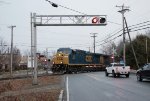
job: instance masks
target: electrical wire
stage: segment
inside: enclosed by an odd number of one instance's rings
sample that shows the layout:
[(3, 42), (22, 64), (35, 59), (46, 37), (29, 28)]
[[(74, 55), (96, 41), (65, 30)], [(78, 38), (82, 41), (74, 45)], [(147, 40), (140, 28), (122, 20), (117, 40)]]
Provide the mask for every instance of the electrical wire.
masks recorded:
[(114, 36), (118, 34), (118, 33), (122, 31), (122, 29), (118, 31), (105, 39), (98, 42), (95, 43), (97, 43), (102, 42), (109, 39)]
[[(130, 30), (130, 32), (133, 32), (146, 29), (150, 28), (150, 26), (147, 25), (150, 25), (149, 23), (147, 22), (150, 22), (150, 21), (146, 21), (141, 23), (140, 23), (133, 25), (132, 25), (128, 27)], [(123, 29), (120, 30), (112, 35), (110, 36), (105, 39), (101, 40), (101, 41), (95, 43), (104, 42), (106, 40), (107, 40), (111, 38), (121, 32)], [(144, 24), (147, 23), (149, 24), (143, 25), (141, 24)], [(112, 39), (118, 38), (116, 37)], [(140, 28), (143, 27), (144, 27), (146, 28)], [(149, 26), (147, 27), (144, 26)], [(140, 25), (142, 26), (139, 26)], [(134, 28), (134, 26), (135, 26), (135, 27)], [(133, 28), (132, 29), (132, 27), (133, 27)], [(137, 30), (137, 28), (138, 28), (138, 29)], [(134, 29), (136, 30), (133, 30)]]
[(128, 27), (128, 28), (139, 25), (144, 24), (150, 22), (150, 21), (146, 21), (141, 23), (140, 23), (129, 26)]
[[(143, 25), (136, 27), (130, 29), (128, 30), (139, 28), (144, 27), (150, 25), (150, 24), (145, 24), (147, 25)], [(129, 27), (128, 26), (128, 28), (129, 28)]]
[[(143, 22), (141, 23), (129, 26), (128, 28), (130, 28), (130, 32), (131, 32), (131, 29), (133, 33), (135, 31), (146, 29), (150, 27), (146, 27), (146, 28), (141, 28), (142, 29), (132, 30), (132, 29), (139, 28), (139, 27), (143, 27), (148, 25), (150, 25), (150, 24), (147, 24), (147, 25), (138, 26), (139, 25), (150, 22), (150, 21)], [(77, 13), (84, 14), (84, 15), (87, 15), (85, 13), (82, 13), (82, 12), (69, 8), (65, 6), (59, 5), (54, 3), (48, 0), (45, 0), (48, 1), (53, 6), (53, 4), (56, 5), (60, 6), (61, 7), (65, 8), (65, 9), (71, 10), (71, 11), (77, 12)], [(99, 42), (102, 42), (106, 40), (107, 40), (118, 34), (118, 33), (120, 33), (123, 29), (122, 29), (112, 35), (103, 40), (95, 43), (99, 43)], [(113, 24), (122, 25), (111, 21), (107, 21), (114, 24)], [(114, 39), (117, 38), (118, 36), (112, 39)], [(136, 26), (136, 27), (134, 27), (134, 26)], [(134, 28), (132, 28), (133, 26)], [(56, 7), (57, 7), (57, 6)], [(138, 26), (138, 27), (137, 27)], [(131, 28), (130, 28), (131, 27)], [(120, 36), (120, 35), (119, 35)]]
[[(130, 29), (130, 32), (135, 32), (136, 31), (147, 29), (150, 28), (148, 25), (150, 25), (149, 23), (150, 21), (147, 21), (133, 25), (132, 25), (128, 27)], [(110, 42), (116, 39), (116, 38), (118, 38), (120, 35), (116, 37), (114, 37), (115, 35), (119, 34), (122, 31), (122, 29), (118, 31), (117, 32), (115, 31), (115, 33), (108, 37), (107, 38), (95, 43), (101, 43), (102, 44), (96, 45), (96, 46), (100, 46), (100, 45), (106, 44), (106, 43)], [(76, 46), (76, 47), (82, 47), (85, 46), (85, 44), (72, 44), (72, 45), (69, 44), (69, 46)], [(22, 44), (23, 46), (30, 47), (30, 46), (27, 45), (24, 45)], [(113, 39), (110, 39), (110, 38), (114, 37)], [(146, 25), (142, 25), (142, 24), (146, 24)], [(148, 26), (148, 27), (145, 27), (145, 26)], [(141, 28), (141, 27), (144, 27), (144, 28)], [(86, 46), (89, 46), (88, 44)], [(134, 31), (133, 29), (135, 29)], [(109, 38), (110, 40), (108, 40)], [(40, 45), (38, 44), (40, 46), (41, 44)], [(59, 46), (57, 47), (58, 48)], [(139, 25), (141, 25), (139, 26)], [(104, 42), (102, 43), (102, 42)], [(127, 33), (127, 32), (126, 32)], [(107, 40), (107, 41), (106, 41)], [(106, 42), (105, 42), (106, 41)], [(25, 43), (24, 43), (25, 44)], [(17, 45), (18, 46), (18, 45)]]
[(48, 2), (53, 6), (56, 7), (60, 6), (61, 7), (72, 11), (78, 13), (85, 15), (88, 15), (84, 13), (73, 9), (59, 4), (57, 4), (49, 0), (44, 0)]
[[(57, 4), (49, 0), (44, 0), (50, 3), (53, 7), (58, 7), (59, 6), (63, 8), (67, 9), (80, 14), (87, 15), (87, 14), (73, 9), (59, 4)], [(112, 23), (118, 25), (122, 25), (120, 24), (115, 22), (109, 21), (106, 22)]]
[[(120, 34), (120, 35), (108, 41), (102, 43), (98, 45), (95, 46), (100, 46), (109, 42), (110, 42), (123, 35), (124, 34)], [(130, 30), (130, 32), (134, 32), (145, 29), (149, 29), (150, 27), (144, 27), (146, 28), (142, 28), (134, 30)], [(125, 33), (127, 33), (126, 31)]]
[(110, 42), (123, 35), (124, 34), (121, 34), (108, 41), (101, 44), (95, 46), (100, 46), (109, 42)]
[(123, 25), (115, 22), (109, 21), (107, 21), (107, 22), (118, 25)]
[(134, 30), (130, 30), (130, 32), (133, 32), (145, 29), (149, 29), (150, 27), (144, 27), (146, 28), (142, 28)]

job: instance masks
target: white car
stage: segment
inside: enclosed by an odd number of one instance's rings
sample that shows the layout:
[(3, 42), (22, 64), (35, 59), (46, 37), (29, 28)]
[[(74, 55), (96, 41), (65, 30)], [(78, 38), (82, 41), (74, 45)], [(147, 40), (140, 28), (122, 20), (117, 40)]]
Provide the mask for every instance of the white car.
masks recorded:
[(113, 77), (119, 76), (118, 77), (121, 75), (126, 75), (124, 76), (129, 77), (130, 73), (130, 66), (124, 66), (124, 64), (115, 63), (111, 63), (110, 65), (106, 67), (106, 69), (105, 73), (107, 77), (109, 74), (112, 74)]

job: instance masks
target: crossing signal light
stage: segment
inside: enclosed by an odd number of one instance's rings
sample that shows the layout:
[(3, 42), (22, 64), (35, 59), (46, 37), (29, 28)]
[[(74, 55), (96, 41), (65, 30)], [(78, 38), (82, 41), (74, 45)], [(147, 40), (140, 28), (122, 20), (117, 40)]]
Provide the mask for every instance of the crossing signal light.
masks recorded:
[(106, 19), (104, 18), (100, 18), (100, 23), (105, 23), (106, 21)]
[(102, 17), (95, 17), (92, 19), (92, 23), (95, 24), (102, 24), (106, 22), (106, 19)]

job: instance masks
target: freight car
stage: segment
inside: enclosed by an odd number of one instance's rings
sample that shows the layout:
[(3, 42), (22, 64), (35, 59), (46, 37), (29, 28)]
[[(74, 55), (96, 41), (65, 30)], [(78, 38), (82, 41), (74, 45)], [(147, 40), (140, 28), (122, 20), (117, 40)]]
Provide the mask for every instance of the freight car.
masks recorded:
[(83, 50), (67, 48), (59, 48), (57, 51), (57, 52), (54, 56), (52, 60), (53, 65), (52, 68), (52, 72), (61, 72), (65, 73), (65, 72), (67, 73), (74, 72), (74, 73), (86, 71), (88, 72), (93, 71), (97, 71), (104, 70), (106, 66), (107, 65), (109, 64), (109, 60), (110, 60), (108, 55), (101, 54), (95, 53), (91, 53)]

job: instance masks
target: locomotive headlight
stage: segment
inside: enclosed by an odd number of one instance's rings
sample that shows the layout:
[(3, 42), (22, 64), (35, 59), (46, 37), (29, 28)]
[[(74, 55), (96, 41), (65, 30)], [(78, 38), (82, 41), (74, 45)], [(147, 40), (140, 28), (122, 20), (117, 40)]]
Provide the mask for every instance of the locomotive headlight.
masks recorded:
[(64, 62), (59, 62), (62, 64)]

